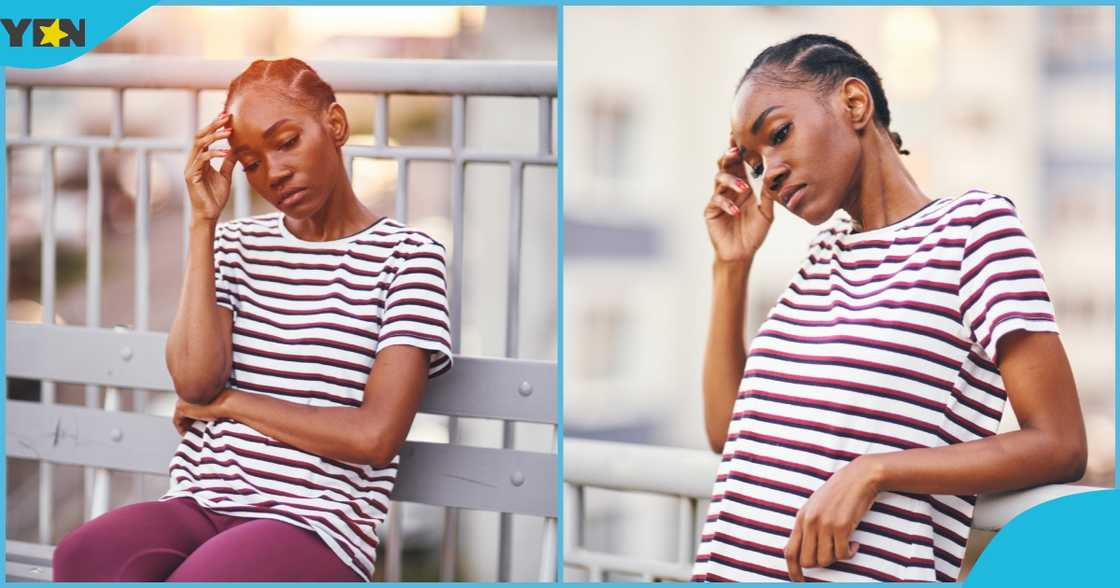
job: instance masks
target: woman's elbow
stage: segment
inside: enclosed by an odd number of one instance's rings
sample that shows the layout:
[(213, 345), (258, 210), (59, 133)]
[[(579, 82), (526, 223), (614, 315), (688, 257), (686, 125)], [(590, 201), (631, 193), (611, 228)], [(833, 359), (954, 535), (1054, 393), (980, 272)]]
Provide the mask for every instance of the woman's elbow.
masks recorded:
[(390, 464), (397, 455), (400, 449), (400, 444), (395, 443), (378, 435), (371, 435), (363, 444), (360, 453), (363, 457), (362, 462), (376, 468), (381, 468)]
[(1057, 453), (1060, 458), (1061, 483), (1071, 483), (1079, 481), (1084, 477), (1087, 466), (1088, 451), (1085, 436), (1081, 435), (1061, 446)]
[(722, 453), (726, 440), (726, 439), (717, 434), (709, 432), (708, 435), (709, 446), (712, 452), (717, 454)]

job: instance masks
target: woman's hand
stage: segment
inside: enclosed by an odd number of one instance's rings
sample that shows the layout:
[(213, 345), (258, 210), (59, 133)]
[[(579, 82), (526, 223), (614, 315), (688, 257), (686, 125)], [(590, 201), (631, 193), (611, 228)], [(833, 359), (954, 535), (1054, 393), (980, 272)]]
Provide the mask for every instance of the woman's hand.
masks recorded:
[[(184, 174), (192, 209), (192, 219), (202, 221), (216, 221), (229, 199), (230, 194), (232, 173), (236, 160), (230, 149), (216, 150), (209, 150), (209, 146), (216, 141), (229, 137), (231, 130), (230, 125), (231, 113), (222, 113), (212, 122), (197, 132)], [(215, 171), (208, 161), (218, 157), (224, 157), (219, 171)]]
[(827, 482), (815, 491), (798, 513), (785, 552), (790, 579), (794, 581), (804, 581), (803, 568), (825, 567), (837, 561), (849, 559), (858, 552), (859, 544), (850, 541), (851, 535), (862, 518), (867, 513), (879, 490), (874, 466), (868, 456), (861, 456), (834, 473)]
[(226, 388), (210, 403), (202, 405), (185, 402), (181, 398), (177, 400), (172, 418), (174, 426), (182, 437), (195, 421), (213, 421), (223, 418), (229, 418), (229, 413), (227, 409), (227, 403), (229, 399), (236, 391)]
[(763, 196), (760, 203), (756, 203), (754, 193), (745, 178), (745, 165), (732, 137), (730, 147), (719, 159), (713, 194), (704, 210), (704, 214), (710, 238), (718, 260), (724, 261), (749, 261), (763, 243), (774, 217), (774, 204), (772, 199)]

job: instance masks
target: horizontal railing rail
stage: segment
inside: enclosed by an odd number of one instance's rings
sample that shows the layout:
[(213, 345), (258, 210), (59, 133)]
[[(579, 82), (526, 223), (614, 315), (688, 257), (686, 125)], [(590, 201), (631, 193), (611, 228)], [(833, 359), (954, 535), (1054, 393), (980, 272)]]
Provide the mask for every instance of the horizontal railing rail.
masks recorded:
[[(689, 581), (698, 538), (699, 504), (710, 499), (713, 482), (720, 462), (720, 456), (708, 451), (591, 440), (566, 437), (564, 442), (565, 524), (564, 566), (587, 570), (590, 581), (602, 581), (612, 572), (638, 576), (645, 580)], [(677, 561), (666, 561), (643, 557), (624, 556), (587, 547), (584, 539), (586, 487), (626, 492), (642, 492), (678, 498), (679, 522), (676, 529), (678, 549)], [(997, 531), (1022, 512), (1041, 503), (1065, 496), (1103, 489), (1095, 487), (1060, 484), (1009, 492), (981, 495), (977, 502), (972, 525), (975, 529)]]
[[(173, 383), (165, 366), (164, 351), (167, 334), (155, 332), (120, 332), (110, 329), (46, 325), (8, 321), (6, 359), (9, 377), (49, 380), (66, 383), (89, 384), (163, 391), (174, 391)], [(557, 424), (556, 363), (550, 361), (473, 357), (456, 355), (454, 368), (446, 375), (430, 380), (419, 411), (430, 414), (552, 424)]]
[[(409, 94), (467, 94), (481, 96), (525, 96), (556, 95), (556, 63), (551, 61), (451, 60), (426, 59), (321, 60), (306, 60), (337, 92)], [(7, 68), (7, 86), (37, 86), (148, 89), (223, 89), (253, 60), (247, 59), (206, 59), (171, 56), (101, 54), (90, 56), (55, 67), (33, 69)]]

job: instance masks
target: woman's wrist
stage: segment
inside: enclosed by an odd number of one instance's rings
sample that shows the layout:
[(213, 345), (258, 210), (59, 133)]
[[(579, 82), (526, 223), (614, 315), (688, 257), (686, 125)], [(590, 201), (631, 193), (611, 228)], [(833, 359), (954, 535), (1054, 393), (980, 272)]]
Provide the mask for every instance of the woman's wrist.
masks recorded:
[(866, 454), (858, 457), (849, 464), (858, 467), (867, 486), (873, 494), (877, 494), (882, 491), (888, 490), (888, 469), (886, 461), (878, 454)]
[(219, 218), (210, 218), (194, 215), (192, 214), (189, 223), (189, 231), (211, 231), (215, 229), (218, 223)]
[(753, 260), (753, 256), (742, 259), (730, 260), (721, 259), (717, 256), (713, 262), (712, 267), (713, 275), (716, 280), (725, 279), (730, 279), (736, 281), (744, 281), (748, 277)]

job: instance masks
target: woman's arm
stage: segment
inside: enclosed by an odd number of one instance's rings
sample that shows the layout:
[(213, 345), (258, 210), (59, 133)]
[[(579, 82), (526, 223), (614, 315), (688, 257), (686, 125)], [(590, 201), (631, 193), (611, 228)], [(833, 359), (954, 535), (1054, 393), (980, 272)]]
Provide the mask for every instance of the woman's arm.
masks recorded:
[[(178, 396), (189, 403), (206, 404), (216, 397), (228, 379), (231, 368), (232, 311), (217, 306), (215, 288), (213, 243), (218, 219), (229, 198), (232, 174), (235, 161), (229, 150), (209, 150), (210, 145), (229, 136), (229, 114), (223, 113), (197, 132), (184, 174), (191, 207), (188, 240), (187, 269), (177, 311), (166, 343), (165, 360)], [(213, 169), (210, 160), (222, 157), (220, 170)]]
[(419, 406), (426, 383), (430, 351), (407, 345), (394, 345), (380, 350), (365, 388), (363, 403), (360, 407), (316, 407), (234, 389), (226, 389), (208, 406), (196, 406), (178, 403), (175, 419), (213, 420), (226, 418), (241, 422), (264, 434), (309, 453), (346, 462), (382, 466), (388, 464), (399, 451), (406, 437)]
[(741, 261), (728, 261), (716, 260), (713, 264), (713, 300), (704, 359), (703, 376), (704, 415), (707, 435), (712, 452), (721, 452), (724, 445), (746, 358), (744, 335), (744, 324), (747, 296), (747, 282), (752, 258)]
[(1086, 435), (1072, 372), (1058, 334), (1020, 331), (1006, 335), (999, 343), (999, 369), (1021, 429), (974, 441), (933, 448), (922, 448), (860, 456), (835, 474), (815, 492), (799, 512), (785, 553), (792, 578), (800, 580), (802, 567), (822, 567), (852, 555), (847, 539), (880, 491), (932, 494), (971, 494), (1013, 490), (1050, 483), (1067, 483), (1079, 480), (1084, 474), (1087, 456)]
[(231, 368), (232, 325), (233, 316), (231, 311), (217, 305), (213, 261), (213, 244), (216, 220), (196, 219), (190, 223), (186, 274), (176, 314), (168, 336), (165, 351), (165, 360), (179, 398), (191, 403), (206, 404), (216, 397), (228, 379)]

